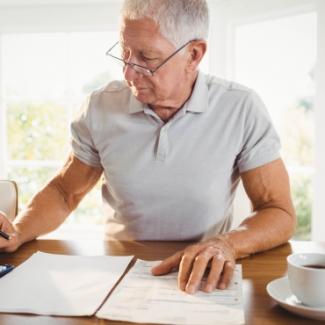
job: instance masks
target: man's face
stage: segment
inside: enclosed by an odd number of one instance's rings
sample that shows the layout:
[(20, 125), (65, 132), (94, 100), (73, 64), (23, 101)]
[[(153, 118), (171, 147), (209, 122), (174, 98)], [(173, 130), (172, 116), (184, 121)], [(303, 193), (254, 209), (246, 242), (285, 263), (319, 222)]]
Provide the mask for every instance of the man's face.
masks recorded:
[[(129, 66), (124, 67), (124, 76), (132, 92), (137, 99), (143, 103), (158, 106), (173, 106), (173, 103), (177, 103), (178, 99), (182, 94), (182, 87), (187, 77), (186, 67), (188, 54), (182, 51), (173, 57), (164, 65), (155, 72), (153, 76), (147, 76), (135, 71)], [(153, 70), (176, 50), (175, 46), (160, 33), (158, 27), (153, 20), (145, 18), (137, 20), (124, 20), (121, 29), (121, 42), (123, 57), (124, 60), (141, 65)]]

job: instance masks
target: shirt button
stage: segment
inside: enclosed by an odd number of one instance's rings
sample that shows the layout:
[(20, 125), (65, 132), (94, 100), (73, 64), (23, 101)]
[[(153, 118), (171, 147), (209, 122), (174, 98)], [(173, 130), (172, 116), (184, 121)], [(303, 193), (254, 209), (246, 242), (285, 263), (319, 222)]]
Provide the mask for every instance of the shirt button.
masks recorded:
[(158, 154), (157, 158), (159, 159), (157, 160), (164, 161), (166, 157), (166, 155), (164, 154)]

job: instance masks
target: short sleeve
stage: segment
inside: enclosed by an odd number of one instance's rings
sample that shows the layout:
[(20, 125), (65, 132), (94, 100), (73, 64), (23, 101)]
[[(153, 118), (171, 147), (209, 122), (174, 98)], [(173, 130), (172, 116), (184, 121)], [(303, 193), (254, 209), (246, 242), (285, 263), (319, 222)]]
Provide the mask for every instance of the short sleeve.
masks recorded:
[(244, 172), (251, 169), (262, 166), (279, 158), (280, 156), (280, 139), (271, 121), (271, 119), (264, 104), (261, 100), (258, 95), (251, 91), (245, 101), (245, 116), (242, 149), (237, 158), (238, 167), (240, 172)]
[(71, 124), (71, 141), (72, 151), (75, 156), (81, 161), (88, 165), (96, 167), (100, 167), (101, 165), (100, 158), (95, 146), (92, 138), (90, 126), (89, 116), (90, 96), (83, 104), (77, 116)]

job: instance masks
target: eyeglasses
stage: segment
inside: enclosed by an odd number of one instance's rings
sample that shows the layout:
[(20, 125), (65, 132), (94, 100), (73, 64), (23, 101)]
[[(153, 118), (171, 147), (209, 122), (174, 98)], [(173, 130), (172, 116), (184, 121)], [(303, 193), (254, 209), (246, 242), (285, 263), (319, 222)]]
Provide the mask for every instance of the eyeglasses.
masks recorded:
[(137, 72), (146, 76), (153, 76), (155, 72), (168, 62), (169, 60), (184, 48), (190, 43), (194, 40), (190, 40), (183, 45), (175, 51), (159, 64), (156, 68), (152, 69), (149, 68), (135, 63), (125, 61), (125, 60), (113, 54), (112, 53), (113, 49), (119, 44), (119, 42), (117, 42), (106, 52), (106, 56), (107, 55), (122, 63), (124, 68), (127, 66), (131, 67), (131, 68)]

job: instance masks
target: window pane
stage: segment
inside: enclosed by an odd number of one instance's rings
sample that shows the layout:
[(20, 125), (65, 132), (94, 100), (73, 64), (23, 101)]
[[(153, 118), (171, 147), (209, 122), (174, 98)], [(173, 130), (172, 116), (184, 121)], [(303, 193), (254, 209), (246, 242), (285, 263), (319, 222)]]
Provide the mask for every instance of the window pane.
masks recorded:
[(106, 55), (106, 51), (118, 40), (118, 33), (98, 33), (76, 33), (70, 34), (69, 41), (69, 57), (71, 58), (69, 80), (70, 90), (74, 98), (81, 100), (88, 94), (94, 90), (107, 84), (110, 80), (121, 79), (123, 76), (121, 67), (117, 64), (112, 64)]
[(266, 104), (281, 138), (282, 146), (282, 155), (293, 179), (292, 184), (292, 192), (299, 219), (297, 234), (299, 238), (307, 238), (310, 234), (311, 202), (311, 180), (313, 172), (314, 132), (313, 114), (315, 89), (314, 76), (314, 68), (316, 60), (317, 39), (316, 28), (316, 15), (313, 11), (305, 14), (277, 19), (272, 19), (256, 23), (239, 25), (235, 32), (235, 72), (236, 80), (252, 88), (258, 92)]
[(101, 194), (101, 181), (99, 181), (95, 187), (82, 201), (75, 212), (67, 219), (66, 224), (85, 224), (89, 223), (96, 224), (104, 224), (106, 218), (103, 214)]
[(14, 97), (22, 99), (31, 98), (57, 98), (63, 95), (68, 86), (68, 66), (67, 53), (68, 47), (66, 34), (60, 33), (52, 33), (50, 34), (10, 34), (2, 36), (2, 51), (3, 63), (2, 68), (4, 91), (5, 98)]
[[(110, 80), (122, 77), (122, 72), (119, 66), (111, 65), (105, 54), (107, 50), (118, 38), (118, 32), (80, 32), (76, 33), (44, 33), (4, 34), (1, 39), (2, 63), (0, 71), (4, 89), (3, 98), (6, 108), (6, 118), (8, 149), (8, 177), (17, 181), (20, 191), (20, 206), (23, 207), (32, 196), (44, 186), (62, 164), (70, 149), (69, 140), (69, 123), (85, 98), (92, 91), (107, 84)], [(67, 223), (103, 223), (104, 219), (101, 210), (100, 183), (93, 190), (83, 201), (75, 213), (68, 219)]]
[[(55, 175), (59, 168), (53, 167), (21, 167), (16, 165), (9, 167), (8, 175), (9, 179), (12, 179), (16, 181), (19, 187), (19, 210), (24, 209), (34, 194), (38, 191)], [(66, 222), (68, 224), (85, 224), (89, 223), (94, 224), (104, 224), (106, 216), (103, 216), (101, 200), (101, 181), (99, 181), (95, 187), (83, 200), (79, 206), (69, 217)], [(111, 213), (113, 213), (112, 209)]]
[(312, 98), (304, 97), (300, 97), (292, 105), (284, 114), (283, 124), (287, 127), (281, 131), (282, 150), (282, 154), (285, 161), (288, 166), (293, 166), (312, 167), (314, 163), (314, 106)]
[(66, 156), (69, 149), (68, 137), (68, 118), (67, 109), (59, 103), (51, 102), (37, 102), (27, 101), (25, 102), (10, 102), (7, 107), (8, 147), (8, 156), (10, 160), (59, 160)]
[[(70, 99), (103, 85), (112, 79), (121, 77), (121, 72), (118, 66), (110, 65), (105, 55), (106, 50), (119, 38), (117, 32), (87, 32), (82, 33), (56, 33), (10, 34), (2, 36), (2, 55), (3, 59), (2, 74), (5, 98), (11, 97), (41, 99), (49, 98)], [(97, 81), (101, 75), (101, 82)]]
[(296, 209), (298, 222), (297, 225), (297, 230), (294, 236), (295, 239), (306, 240), (311, 240), (311, 226), (312, 204), (312, 184), (311, 177), (303, 175), (297, 175), (292, 177), (291, 178), (292, 190), (292, 194), (294, 205)]
[(19, 189), (19, 208), (23, 209), (31, 198), (33, 194), (34, 194), (44, 186), (49, 179), (53, 177), (57, 169), (58, 168), (48, 168), (44, 167), (44, 168), (39, 167), (35, 168), (32, 167), (28, 168), (29, 167), (10, 166), (8, 173), (8, 178), (16, 181), (18, 185)]

